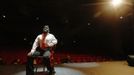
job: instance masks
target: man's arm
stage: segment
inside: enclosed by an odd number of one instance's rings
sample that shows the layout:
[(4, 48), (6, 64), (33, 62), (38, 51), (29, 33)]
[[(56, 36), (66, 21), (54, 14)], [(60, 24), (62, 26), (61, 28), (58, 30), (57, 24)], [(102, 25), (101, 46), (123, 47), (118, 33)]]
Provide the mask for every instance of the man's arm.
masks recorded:
[(51, 38), (47, 43), (49, 47), (52, 47), (57, 44), (58, 41), (57, 40), (54, 35), (50, 34), (49, 38), (50, 37)]
[(31, 50), (28, 54), (29, 56), (33, 54), (36, 50), (36, 49), (39, 45), (39, 36), (37, 36), (34, 42)]

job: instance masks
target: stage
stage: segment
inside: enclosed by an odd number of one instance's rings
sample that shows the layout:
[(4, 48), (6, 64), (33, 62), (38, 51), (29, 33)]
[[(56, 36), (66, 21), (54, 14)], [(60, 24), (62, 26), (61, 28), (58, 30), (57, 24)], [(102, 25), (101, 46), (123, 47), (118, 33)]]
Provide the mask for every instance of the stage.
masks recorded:
[[(130, 66), (129, 67), (127, 61), (106, 61), (104, 62), (93, 62), (77, 63), (69, 63), (59, 64), (55, 66), (56, 73), (53, 75), (133, 75), (134, 73), (134, 67)], [(25, 75), (26, 71), (25, 73), (25, 65), (0, 65), (0, 74), (3, 75)], [(37, 70), (37, 71), (36, 75), (47, 75), (47, 73), (43, 72), (42, 73), (43, 69), (44, 68), (40, 67)]]

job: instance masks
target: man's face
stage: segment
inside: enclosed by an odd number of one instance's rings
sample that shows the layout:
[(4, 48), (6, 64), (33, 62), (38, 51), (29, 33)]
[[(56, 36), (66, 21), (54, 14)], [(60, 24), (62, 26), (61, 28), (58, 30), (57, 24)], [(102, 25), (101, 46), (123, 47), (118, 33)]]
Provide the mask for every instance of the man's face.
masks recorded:
[(43, 31), (44, 32), (49, 32), (49, 27), (48, 26), (44, 26)]

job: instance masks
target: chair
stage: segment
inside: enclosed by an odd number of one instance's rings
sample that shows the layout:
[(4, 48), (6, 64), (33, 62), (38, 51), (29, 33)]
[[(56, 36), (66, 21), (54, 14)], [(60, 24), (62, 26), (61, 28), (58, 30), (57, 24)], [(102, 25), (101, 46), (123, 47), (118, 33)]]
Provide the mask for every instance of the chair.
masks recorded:
[[(46, 68), (45, 64), (43, 64), (43, 59), (46, 57), (42, 56), (36, 56), (32, 57), (34, 58), (33, 64), (34, 66), (34, 70), (36, 74), (37, 72), (39, 67), (43, 67), (43, 72), (45, 72), (45, 68)], [(52, 51), (52, 56), (51, 54), (50, 59), (51, 65), (55, 66), (54, 65), (54, 56), (53, 58), (54, 53)]]
[(41, 62), (43, 62), (43, 58), (45, 57), (41, 56), (37, 56), (35, 57), (34, 58), (34, 62), (33, 60), (34, 68), (34, 72), (37, 73), (39, 67), (42, 67), (44, 72), (45, 72), (45, 65)]
[[(46, 57), (42, 56), (34, 56), (34, 63), (33, 61), (34, 65), (35, 73), (37, 73), (38, 68), (43, 66), (43, 70), (45, 73), (45, 68), (46, 66), (42, 63), (44, 58)], [(53, 63), (54, 59), (54, 50), (55, 46), (49, 51), (51, 52), (50, 59), (51, 65), (55, 66), (54, 65), (54, 61)]]

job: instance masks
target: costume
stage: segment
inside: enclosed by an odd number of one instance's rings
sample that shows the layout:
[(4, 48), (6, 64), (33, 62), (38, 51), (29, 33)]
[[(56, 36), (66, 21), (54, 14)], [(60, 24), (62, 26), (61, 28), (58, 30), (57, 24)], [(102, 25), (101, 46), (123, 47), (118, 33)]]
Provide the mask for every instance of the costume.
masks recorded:
[(51, 63), (51, 58), (53, 57), (52, 48), (57, 44), (57, 40), (54, 35), (49, 33), (49, 29), (44, 27), (43, 29), (43, 33), (37, 36), (33, 44), (33, 46), (30, 52), (29, 51), (30, 55), (30, 56), (27, 57), (26, 71), (26, 75), (34, 75), (34, 73), (33, 68), (34, 70), (33, 63), (34, 57), (39, 56), (39, 55), (44, 57), (43, 60), (44, 65), (46, 65), (48, 72), (49, 70), (50, 75), (51, 75), (52, 71), (53, 73), (54, 68), (52, 64)]

